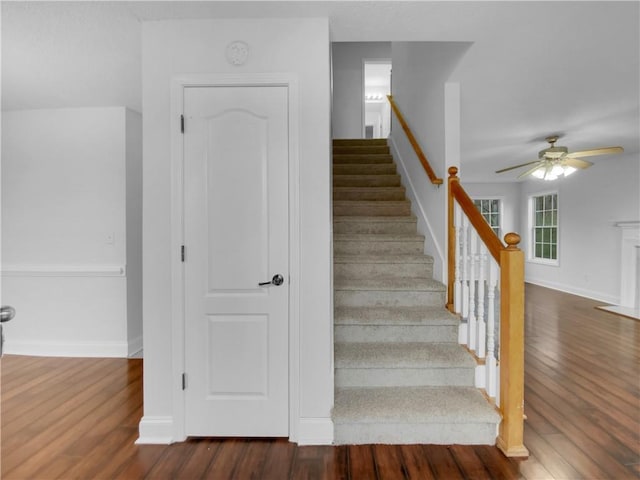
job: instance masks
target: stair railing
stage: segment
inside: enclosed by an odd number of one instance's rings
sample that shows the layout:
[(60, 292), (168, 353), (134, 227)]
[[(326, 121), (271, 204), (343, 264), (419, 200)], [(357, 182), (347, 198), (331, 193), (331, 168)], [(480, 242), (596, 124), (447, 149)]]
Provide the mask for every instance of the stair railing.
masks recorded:
[[(463, 321), (459, 330), (459, 340), (475, 355), (479, 366), (476, 370), (476, 386), (484, 389), (489, 397), (493, 398), (502, 416), (496, 444), (506, 456), (528, 457), (528, 451), (523, 443), (524, 419), (524, 253), (517, 247), (521, 237), (515, 233), (508, 233), (505, 237), (506, 247), (491, 228), (461, 185), (457, 176), (458, 168), (450, 166), (448, 184), (448, 282), (447, 309), (460, 315)], [(437, 177), (391, 95), (387, 95), (391, 107), (432, 184), (441, 185), (443, 180)]]
[(494, 398), (502, 417), (496, 444), (506, 456), (529, 456), (523, 441), (524, 419), (524, 253), (517, 247), (521, 237), (515, 233), (508, 233), (505, 237), (506, 247), (491, 228), (459, 182), (457, 167), (450, 167), (448, 183), (448, 285), (447, 308), (461, 316), (463, 322), (460, 326), (460, 341), (475, 355), (479, 365), (476, 371), (476, 386), (484, 389), (489, 397)]
[(392, 109), (398, 121), (402, 127), (412, 147), (424, 169), (432, 184), (439, 185), (443, 184), (443, 179), (436, 176), (426, 156), (418, 143), (395, 102), (392, 95), (386, 95), (389, 101)]

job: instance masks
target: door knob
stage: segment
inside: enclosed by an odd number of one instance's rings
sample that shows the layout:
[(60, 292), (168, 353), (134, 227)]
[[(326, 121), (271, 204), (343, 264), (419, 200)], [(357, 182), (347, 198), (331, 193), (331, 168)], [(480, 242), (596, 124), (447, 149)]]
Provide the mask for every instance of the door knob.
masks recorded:
[(277, 274), (273, 276), (271, 281), (266, 282), (262, 282), (257, 285), (261, 286), (264, 286), (272, 284), (276, 286), (279, 286), (283, 284), (284, 280), (283, 276), (281, 274)]
[(16, 313), (14, 308), (10, 306), (4, 306), (0, 307), (0, 323), (3, 323), (8, 321), (14, 318), (15, 314)]
[(1, 306), (0, 309), (0, 357), (2, 356), (3, 348), (4, 338), (2, 330), (3, 328), (2, 323), (6, 322), (14, 318), (15, 314), (15, 309), (10, 306)]

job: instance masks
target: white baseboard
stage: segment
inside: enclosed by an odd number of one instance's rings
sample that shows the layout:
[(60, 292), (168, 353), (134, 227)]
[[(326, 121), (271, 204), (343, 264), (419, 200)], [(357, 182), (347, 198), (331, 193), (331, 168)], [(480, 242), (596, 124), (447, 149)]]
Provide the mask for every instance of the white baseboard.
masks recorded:
[(4, 353), (9, 354), (35, 356), (68, 357), (86, 357), (109, 358), (127, 358), (129, 355), (129, 347), (127, 342), (53, 342), (14, 340), (10, 338), (5, 338)]
[(330, 445), (333, 443), (334, 435), (334, 427), (331, 418), (325, 417), (318, 418), (300, 418), (299, 422), (298, 439), (298, 445)]
[(617, 305), (619, 302), (619, 297), (573, 286), (529, 276), (525, 276), (525, 282), (560, 291), (584, 297), (603, 302), (604, 303)]
[[(128, 345), (128, 357), (132, 357), (142, 351), (143, 347), (143, 336), (139, 336), (133, 340), (129, 340)], [(138, 358), (140, 358), (139, 355)]]
[(169, 416), (143, 416), (139, 424), (139, 437), (135, 442), (135, 444), (170, 444), (174, 442), (173, 433), (173, 417)]
[[(407, 194), (412, 205), (417, 211), (417, 216), (419, 220), (425, 224), (427, 231), (425, 237), (425, 245), (428, 240), (434, 246), (436, 253), (434, 260), (440, 262), (443, 277), (438, 280), (446, 282), (444, 278), (445, 264), (445, 259), (439, 243), (433, 232), (433, 230), (429, 221), (425, 210), (418, 196), (414, 185), (406, 167), (405, 162), (394, 140), (393, 136), (389, 136), (388, 141), (392, 155), (400, 168), (402, 179), (407, 183)], [(435, 270), (434, 277), (435, 279)]]

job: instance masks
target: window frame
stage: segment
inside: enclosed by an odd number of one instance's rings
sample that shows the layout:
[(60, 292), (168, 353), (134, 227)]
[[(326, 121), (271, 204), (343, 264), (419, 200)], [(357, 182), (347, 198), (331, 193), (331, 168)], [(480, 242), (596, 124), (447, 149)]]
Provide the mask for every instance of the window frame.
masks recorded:
[[(528, 240), (529, 250), (527, 254), (527, 262), (550, 266), (560, 266), (560, 211), (559, 207), (560, 201), (560, 196), (558, 190), (548, 190), (545, 191), (533, 193), (528, 196), (528, 201), (527, 205), (528, 211), (527, 220)], [(555, 225), (550, 225), (555, 227), (556, 231), (555, 245), (556, 253), (556, 259), (539, 258), (535, 256), (536, 243), (535, 240), (535, 231), (536, 227), (535, 220), (535, 206), (536, 198), (548, 196), (546, 195), (556, 195), (556, 200), (555, 204), (556, 220)]]
[[(474, 203), (474, 207), (476, 201), (498, 201), (498, 211), (499, 223), (498, 228), (500, 233), (497, 234), (500, 240), (504, 243), (503, 239), (504, 237), (503, 221), (504, 213), (504, 197), (498, 196), (485, 195), (483, 196), (475, 196), (471, 198)], [(484, 217), (481, 210), (479, 210), (482, 216)], [(488, 220), (487, 223), (491, 226), (490, 222)], [(492, 229), (495, 227), (491, 227)]]

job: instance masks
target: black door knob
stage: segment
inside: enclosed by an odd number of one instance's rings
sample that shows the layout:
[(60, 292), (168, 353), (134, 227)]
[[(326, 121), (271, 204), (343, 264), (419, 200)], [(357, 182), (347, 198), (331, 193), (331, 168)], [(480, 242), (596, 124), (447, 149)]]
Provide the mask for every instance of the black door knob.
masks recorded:
[(284, 283), (284, 279), (282, 275), (281, 274), (277, 274), (273, 276), (271, 281), (266, 282), (262, 282), (257, 285), (262, 286), (264, 286), (274, 284), (272, 285), (278, 286), (282, 285)]
[(8, 321), (14, 318), (15, 314), (15, 310), (13, 307), (9, 306), (4, 306), (0, 307), (0, 323), (3, 323)]

